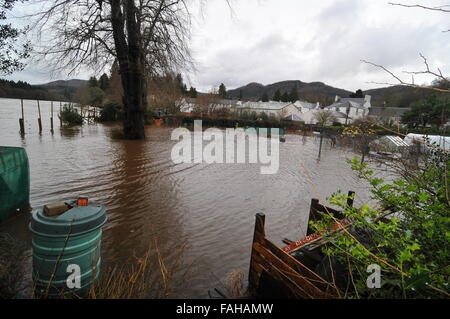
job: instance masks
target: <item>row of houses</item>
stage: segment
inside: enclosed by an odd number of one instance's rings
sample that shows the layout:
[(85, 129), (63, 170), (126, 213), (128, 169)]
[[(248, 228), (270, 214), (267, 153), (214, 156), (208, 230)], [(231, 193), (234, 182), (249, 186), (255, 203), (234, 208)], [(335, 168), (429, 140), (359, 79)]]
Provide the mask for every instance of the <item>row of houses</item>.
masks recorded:
[[(378, 121), (385, 121), (391, 124), (396, 124), (400, 123), (402, 114), (409, 108), (371, 107), (371, 96), (367, 95), (363, 98), (343, 98), (336, 96), (334, 103), (328, 106), (322, 106), (318, 103), (311, 103), (303, 101), (289, 102), (275, 102), (277, 101), (262, 102), (230, 100), (220, 100), (208, 101), (208, 110), (214, 110), (227, 109), (241, 115), (245, 112), (258, 114), (265, 113), (268, 117), (302, 122), (306, 124), (317, 124), (320, 117), (317, 115), (321, 112), (325, 112), (331, 115), (332, 121), (345, 125), (354, 122), (355, 120), (368, 117)], [(194, 112), (199, 105), (199, 99), (185, 98), (179, 101), (179, 108), (181, 112), (189, 113)]]

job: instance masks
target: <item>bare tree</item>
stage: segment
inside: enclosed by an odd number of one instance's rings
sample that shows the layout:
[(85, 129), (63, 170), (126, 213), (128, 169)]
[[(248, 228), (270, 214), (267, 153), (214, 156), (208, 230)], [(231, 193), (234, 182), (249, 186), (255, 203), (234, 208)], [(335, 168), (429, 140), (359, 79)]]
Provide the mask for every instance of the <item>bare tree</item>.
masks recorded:
[[(383, 70), (387, 73), (399, 83), (389, 83), (371, 82), (377, 84), (393, 85), (398, 84), (405, 86), (427, 89), (443, 93), (450, 93), (450, 82), (449, 78), (442, 73), (441, 69), (437, 68), (434, 71), (431, 67), (426, 57), (421, 53), (419, 54), (423, 62), (424, 66), (424, 70), (414, 71), (403, 71), (404, 74), (411, 76), (411, 81), (407, 81), (402, 79), (399, 75), (390, 70), (384, 66), (369, 61), (363, 60), (361, 61), (363, 62)], [(388, 3), (394, 6), (399, 6), (407, 8), (417, 8), (445, 13), (450, 13), (450, 5), (448, 5), (433, 7), (416, 4), (414, 5), (410, 5), (398, 3)], [(428, 75), (434, 77), (432, 86), (419, 85), (414, 82), (414, 77), (418, 75)], [(450, 29), (443, 31), (449, 33)]]
[(148, 85), (149, 89), (148, 102), (150, 107), (154, 112), (161, 111), (165, 114), (174, 114), (180, 111), (180, 106), (177, 102), (182, 99), (182, 93), (181, 91), (175, 75), (171, 74), (167, 74), (163, 76), (154, 77), (150, 80)]
[(40, 12), (32, 15), (37, 19), (34, 25), (39, 40), (45, 42), (49, 36), (49, 44), (38, 51), (52, 61), (55, 69), (75, 71), (82, 65), (99, 70), (111, 65), (113, 61), (117, 60), (123, 91), (124, 121), (123, 123), (124, 137), (131, 139), (145, 139), (144, 124), (144, 116), (147, 106), (147, 81), (150, 76), (163, 74), (169, 70), (174, 70), (191, 65), (191, 59), (188, 44), (190, 25), (190, 13), (188, 9), (188, 0), (33, 0), (42, 8)]
[(202, 95), (196, 98), (196, 106), (194, 110), (194, 113), (208, 113), (206, 114), (214, 113), (217, 109), (221, 108), (220, 102), (221, 98), (216, 89), (214, 87), (209, 93), (205, 94)]
[(331, 110), (321, 110), (319, 111), (318, 111), (314, 114), (314, 118), (319, 126), (325, 126), (331, 124), (335, 121), (337, 120), (337, 119)]

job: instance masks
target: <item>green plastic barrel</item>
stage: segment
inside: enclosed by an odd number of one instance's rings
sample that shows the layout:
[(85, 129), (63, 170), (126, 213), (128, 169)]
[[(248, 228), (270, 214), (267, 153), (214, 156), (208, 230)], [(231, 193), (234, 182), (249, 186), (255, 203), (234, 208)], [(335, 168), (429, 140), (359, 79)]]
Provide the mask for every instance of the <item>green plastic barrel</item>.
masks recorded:
[[(74, 207), (61, 215), (52, 217), (46, 215), (41, 208), (33, 211), (30, 226), (33, 236), (32, 242), (33, 254), (33, 279), (35, 286), (35, 293), (37, 297), (73, 296), (85, 296), (93, 283), (98, 277), (100, 273), (101, 256), (100, 252), (102, 232), (101, 228), (107, 220), (105, 206), (99, 205), (92, 205), (84, 207)], [(73, 278), (78, 274), (78, 281)]]
[(28, 158), (24, 148), (16, 147), (10, 147), (0, 146), (0, 221), (2, 221), (13, 215), (17, 209), (25, 208), (29, 208), (30, 188), (30, 179)]

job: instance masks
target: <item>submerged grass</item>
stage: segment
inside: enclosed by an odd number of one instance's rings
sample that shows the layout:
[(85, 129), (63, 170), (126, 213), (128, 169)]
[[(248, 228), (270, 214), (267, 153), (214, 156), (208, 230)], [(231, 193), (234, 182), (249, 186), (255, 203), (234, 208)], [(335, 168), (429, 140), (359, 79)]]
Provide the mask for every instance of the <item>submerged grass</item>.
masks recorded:
[(16, 298), (20, 290), (20, 284), (22, 281), (24, 276), (21, 265), (22, 261), (23, 245), (7, 233), (0, 233), (0, 299), (11, 299)]

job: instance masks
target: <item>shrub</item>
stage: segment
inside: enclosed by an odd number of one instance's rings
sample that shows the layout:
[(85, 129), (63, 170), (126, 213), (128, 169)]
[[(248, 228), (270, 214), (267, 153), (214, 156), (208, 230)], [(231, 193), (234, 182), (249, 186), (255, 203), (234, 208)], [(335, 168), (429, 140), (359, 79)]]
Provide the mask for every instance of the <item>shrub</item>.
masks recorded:
[[(344, 266), (351, 280), (347, 280), (351, 289), (347, 296), (351, 297), (378, 298), (412, 298), (449, 297), (450, 259), (450, 207), (448, 183), (450, 176), (448, 169), (450, 162), (450, 154), (440, 149), (434, 149), (417, 169), (413, 170), (405, 162), (397, 166), (396, 171), (399, 178), (391, 182), (387, 182), (377, 176), (356, 158), (349, 162), (361, 178), (369, 182), (374, 199), (378, 200), (379, 207), (372, 208), (367, 205), (357, 208), (346, 206), (347, 197), (337, 193), (330, 198), (330, 203), (343, 208), (344, 215), (354, 221), (353, 226), (347, 230), (333, 236), (333, 240), (322, 251), (337, 260), (339, 265)], [(377, 264), (381, 269), (381, 289), (371, 289), (367, 287), (367, 266)], [(331, 216), (325, 215), (323, 220), (311, 224), (317, 231), (329, 228), (336, 220)]]
[(59, 115), (63, 123), (64, 124), (72, 126), (73, 125), (82, 125), (83, 123), (83, 119), (80, 113), (71, 105), (64, 105)]
[(100, 112), (99, 121), (102, 122), (111, 122), (118, 121), (122, 119), (122, 109), (121, 105), (115, 102), (110, 101), (105, 104)]

